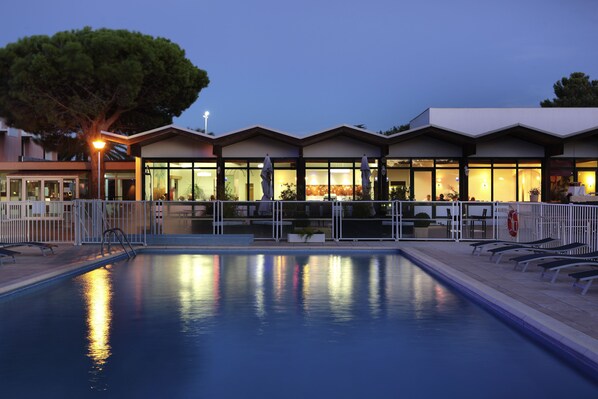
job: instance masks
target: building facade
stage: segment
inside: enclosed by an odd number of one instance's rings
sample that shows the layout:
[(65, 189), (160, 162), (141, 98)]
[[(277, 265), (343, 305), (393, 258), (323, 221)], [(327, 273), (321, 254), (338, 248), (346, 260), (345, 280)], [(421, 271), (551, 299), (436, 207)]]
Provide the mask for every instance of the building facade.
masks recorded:
[[(535, 188), (539, 191), (541, 200), (559, 202), (564, 200), (570, 185), (576, 185), (588, 194), (594, 193), (598, 168), (598, 108), (507, 108), (503, 109), (453, 108), (429, 108), (411, 121), (409, 130), (389, 136), (346, 125), (300, 137), (259, 126), (249, 128), (216, 137), (171, 125), (126, 137), (108, 132), (102, 133), (106, 140), (126, 145), (135, 162), (106, 162), (104, 182), (108, 199), (167, 200), (179, 201), (221, 199), (245, 201), (259, 200), (262, 196), (260, 172), (266, 154), (272, 159), (274, 199), (323, 200), (351, 201), (363, 198), (360, 167), (362, 157), (367, 155), (371, 172), (371, 198), (379, 200), (396, 199), (432, 200), (451, 199), (490, 201), (529, 201)], [(38, 162), (27, 165), (23, 162), (12, 165), (0, 161), (1, 178), (8, 184), (19, 179), (27, 185), (28, 167), (55, 177), (62, 173), (62, 188), (70, 184), (65, 171), (76, 174), (74, 197), (84, 197), (89, 190), (86, 186), (89, 164), (83, 163)], [(29, 189), (19, 198), (30, 198)], [(4, 194), (3, 199), (18, 199)]]

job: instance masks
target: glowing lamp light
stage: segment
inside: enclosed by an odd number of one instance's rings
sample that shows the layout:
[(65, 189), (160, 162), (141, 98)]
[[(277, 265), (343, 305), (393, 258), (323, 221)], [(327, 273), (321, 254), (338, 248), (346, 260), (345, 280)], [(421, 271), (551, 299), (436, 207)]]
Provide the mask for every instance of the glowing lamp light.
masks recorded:
[(97, 141), (93, 141), (93, 143), (92, 143), (95, 149), (96, 149), (99, 151), (105, 148), (106, 142), (101, 140), (95, 140)]

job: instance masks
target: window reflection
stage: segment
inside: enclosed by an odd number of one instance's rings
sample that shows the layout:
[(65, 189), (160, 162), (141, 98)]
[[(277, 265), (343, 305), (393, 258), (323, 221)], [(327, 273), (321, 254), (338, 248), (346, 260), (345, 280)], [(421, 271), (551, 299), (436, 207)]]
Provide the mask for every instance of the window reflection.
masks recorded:
[(328, 291), (331, 311), (337, 321), (349, 321), (353, 318), (352, 311), (353, 270), (351, 258), (332, 255), (329, 260), (328, 283)]
[(179, 299), (181, 319), (186, 330), (194, 327), (192, 322), (214, 316), (218, 305), (219, 296), (219, 284), (220, 276), (219, 257), (216, 255), (190, 255), (182, 257), (180, 267), (179, 281), (180, 285), (179, 292)]

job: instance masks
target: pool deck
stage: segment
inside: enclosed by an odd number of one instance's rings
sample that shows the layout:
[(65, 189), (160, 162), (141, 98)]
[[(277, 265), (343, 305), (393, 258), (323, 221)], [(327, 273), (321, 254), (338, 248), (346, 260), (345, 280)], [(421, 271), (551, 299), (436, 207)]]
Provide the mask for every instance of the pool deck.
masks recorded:
[[(557, 281), (552, 285), (548, 279), (541, 279), (539, 269), (532, 265), (526, 273), (513, 269), (513, 263), (505, 261), (498, 265), (489, 261), (489, 255), (472, 256), (469, 243), (439, 242), (328, 242), (324, 244), (289, 244), (263, 241), (240, 247), (227, 247), (217, 246), (188, 248), (194, 252), (208, 249), (237, 250), (264, 250), (271, 251), (296, 249), (309, 250), (354, 250), (399, 249), (431, 273), (437, 275), (502, 312), (509, 318), (513, 317), (530, 329), (545, 335), (556, 344), (571, 349), (598, 365), (598, 284), (590, 288), (586, 296), (582, 296), (579, 289), (572, 288), (572, 280), (565, 272), (561, 272)], [(0, 296), (67, 274), (90, 268), (102, 259), (107, 263), (124, 254), (117, 252), (102, 258), (99, 246), (91, 245), (80, 246), (60, 245), (54, 249), (55, 255), (42, 256), (39, 249), (27, 247), (14, 249), (20, 252), (14, 264), (7, 260), (0, 266)], [(181, 251), (182, 247), (144, 247), (141, 251), (152, 249)]]

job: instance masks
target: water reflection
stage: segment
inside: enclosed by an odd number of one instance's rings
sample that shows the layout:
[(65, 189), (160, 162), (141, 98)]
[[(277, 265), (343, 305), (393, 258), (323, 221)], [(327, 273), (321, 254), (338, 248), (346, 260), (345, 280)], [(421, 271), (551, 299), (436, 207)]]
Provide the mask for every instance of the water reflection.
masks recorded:
[(264, 318), (266, 314), (264, 300), (264, 284), (265, 262), (265, 255), (256, 255), (255, 278), (255, 304), (256, 314), (258, 318)]
[(196, 321), (214, 316), (218, 308), (220, 296), (220, 257), (217, 255), (190, 255), (182, 257), (179, 267), (179, 308), (184, 331), (196, 327), (191, 324)]
[(92, 360), (93, 364), (90, 372), (92, 375), (91, 381), (93, 390), (105, 390), (106, 386), (101, 381), (102, 373), (105, 367), (107, 360), (111, 356), (110, 335), (112, 316), (111, 302), (112, 292), (110, 274), (109, 270), (105, 268), (100, 268), (81, 276), (84, 289), (84, 296), (87, 310), (88, 342), (88, 351), (87, 356)]
[(348, 257), (342, 257), (337, 255), (333, 255), (329, 258), (328, 285), (329, 297), (330, 305), (330, 309), (334, 316), (339, 321), (350, 321), (353, 316), (351, 309), (353, 298), (353, 271), (352, 259)]
[(372, 257), (370, 261), (369, 280), (369, 306), (371, 313), (372, 317), (376, 318), (380, 313), (381, 309), (380, 296), (380, 259), (377, 257)]

